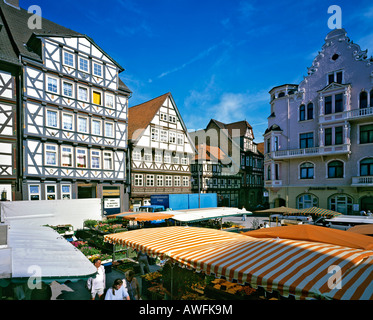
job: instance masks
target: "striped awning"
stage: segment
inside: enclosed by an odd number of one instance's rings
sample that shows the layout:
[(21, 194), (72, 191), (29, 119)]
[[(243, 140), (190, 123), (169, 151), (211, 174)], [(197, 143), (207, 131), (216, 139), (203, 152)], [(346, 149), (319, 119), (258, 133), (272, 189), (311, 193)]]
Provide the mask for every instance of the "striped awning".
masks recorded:
[(142, 213), (137, 213), (129, 215), (125, 215), (121, 217), (127, 220), (142, 222), (153, 221), (164, 220), (169, 219), (173, 217), (173, 214), (169, 214), (157, 212), (156, 213), (146, 212), (140, 212)]
[[(259, 286), (270, 292), (274, 290), (285, 296), (293, 295), (298, 299), (373, 299), (373, 251), (350, 248), (324, 243), (279, 239), (258, 239), (242, 235), (217, 230), (187, 227), (169, 227), (165, 228), (145, 229), (104, 236), (106, 241), (127, 246), (143, 251), (152, 256), (156, 255), (162, 258), (169, 258), (174, 262), (183, 266), (220, 277), (225, 277), (230, 281), (236, 281), (243, 284), (248, 283), (255, 288)], [(340, 288), (333, 290), (333, 271), (335, 267), (340, 270), (343, 292)]]
[(312, 208), (308, 208), (297, 211), (299, 212), (288, 213), (284, 213), (284, 215), (302, 215), (306, 216), (307, 215), (311, 215), (319, 217), (332, 218), (341, 215), (341, 213), (330, 210), (317, 207), (310, 207)]

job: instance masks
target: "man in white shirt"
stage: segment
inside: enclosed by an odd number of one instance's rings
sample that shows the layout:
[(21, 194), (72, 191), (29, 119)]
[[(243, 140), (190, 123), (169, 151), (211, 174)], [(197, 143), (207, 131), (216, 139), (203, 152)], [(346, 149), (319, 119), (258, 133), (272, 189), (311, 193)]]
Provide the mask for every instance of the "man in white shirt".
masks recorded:
[(106, 285), (106, 276), (104, 267), (101, 264), (101, 260), (97, 259), (96, 258), (93, 262), (97, 269), (97, 273), (95, 277), (93, 278), (94, 277), (89, 278), (87, 282), (87, 287), (89, 291), (90, 289), (91, 295), (91, 300), (95, 300), (97, 293), (99, 297), (101, 300), (101, 298), (104, 293), (104, 292)]

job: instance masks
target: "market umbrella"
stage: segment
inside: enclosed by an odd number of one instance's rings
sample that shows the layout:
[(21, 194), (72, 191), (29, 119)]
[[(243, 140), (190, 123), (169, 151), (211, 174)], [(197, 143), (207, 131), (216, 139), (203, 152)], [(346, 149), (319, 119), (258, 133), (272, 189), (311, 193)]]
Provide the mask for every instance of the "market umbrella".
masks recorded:
[[(337, 216), (341, 215), (341, 213), (326, 209), (315, 207), (310, 207), (312, 208), (308, 208), (300, 210), (298, 208), (297, 212), (294, 212), (290, 214), (295, 215), (302, 215), (307, 216), (305, 215), (310, 215), (318, 217), (332, 218)], [(290, 213), (284, 213), (286, 214), (284, 215), (288, 214)]]
[(361, 234), (371, 236), (373, 235), (373, 225), (371, 224), (366, 224), (362, 225), (357, 225), (348, 229), (347, 231), (353, 233)]
[[(337, 299), (345, 299), (350, 296), (356, 299), (373, 299), (373, 251), (345, 247), (327, 243), (281, 239), (259, 239), (244, 235), (230, 233), (223, 231), (200, 228), (186, 227), (166, 227), (168, 228), (144, 229), (105, 236), (105, 241), (130, 246), (135, 249), (144, 251), (150, 255), (156, 255), (169, 258), (174, 262), (191, 269), (220, 277), (243, 284), (248, 283), (254, 288), (261, 287), (270, 292), (277, 291), (283, 296), (293, 295), (298, 299), (312, 299), (316, 298)], [(343, 292), (334, 291), (330, 281), (332, 274), (330, 269), (335, 267), (339, 268), (342, 278)]]
[(346, 247), (368, 250), (373, 250), (373, 238), (368, 236), (353, 233), (336, 229), (327, 228), (325, 227), (305, 224), (303, 225), (297, 225), (266, 228), (245, 232), (244, 235), (257, 238), (275, 238), (317, 242), (333, 244)]
[(125, 216), (132, 215), (135, 213), (133, 212), (122, 212), (122, 213), (107, 215), (106, 217), (110, 219), (111, 218), (123, 218)]
[(272, 208), (263, 210), (255, 211), (255, 213), (259, 213), (280, 214), (291, 214), (299, 212), (299, 209), (289, 208), (291, 207), (287, 207), (281, 206), (283, 207)]
[(127, 220), (142, 222), (153, 221), (170, 219), (171, 218), (175, 215), (172, 214), (169, 214), (157, 212), (154, 213), (150, 212), (141, 212), (143, 213), (139, 213), (128, 215), (124, 215), (123, 218)]

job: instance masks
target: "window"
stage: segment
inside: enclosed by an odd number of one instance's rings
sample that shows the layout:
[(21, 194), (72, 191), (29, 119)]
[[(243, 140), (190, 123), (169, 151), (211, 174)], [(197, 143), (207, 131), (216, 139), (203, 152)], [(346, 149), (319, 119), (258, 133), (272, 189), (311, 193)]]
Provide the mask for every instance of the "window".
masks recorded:
[(160, 120), (163, 121), (167, 121), (167, 114), (163, 113), (160, 113)]
[(82, 133), (88, 133), (88, 120), (87, 118), (79, 117), (78, 118), (78, 131)]
[(332, 145), (332, 128), (326, 128), (325, 131), (325, 146), (329, 146)]
[(362, 91), (359, 96), (360, 100), (359, 98), (359, 105), (360, 109), (365, 108), (369, 107), (368, 106), (368, 97), (367, 92), (363, 91)]
[(92, 120), (92, 134), (97, 135), (101, 135), (101, 121), (99, 120)]
[(58, 80), (56, 78), (48, 77), (47, 78), (47, 91), (58, 94)]
[(167, 163), (171, 163), (171, 154), (167, 152), (165, 152), (164, 157), (164, 162)]
[(69, 97), (73, 97), (73, 84), (72, 84), (68, 82), (63, 82), (63, 95)]
[(173, 158), (173, 164), (179, 164), (180, 163), (180, 159), (179, 155), (175, 155)]
[(168, 142), (168, 132), (164, 130), (161, 130), (160, 133), (160, 141), (166, 143)]
[(331, 114), (332, 112), (332, 96), (326, 96), (325, 99), (325, 114)]
[(84, 72), (89, 73), (89, 61), (87, 59), (80, 57), (79, 58), (79, 70), (83, 71)]
[(297, 197), (297, 208), (300, 209), (304, 209), (314, 207), (318, 207), (318, 198), (310, 194), (304, 194)]
[(165, 186), (167, 187), (171, 187), (172, 185), (172, 176), (165, 176)]
[(313, 179), (314, 177), (314, 165), (311, 163), (307, 162), (300, 165), (300, 179)]
[(336, 82), (340, 84), (342, 84), (343, 78), (343, 74), (340, 70), (340, 72), (337, 72), (336, 75)]
[(179, 176), (175, 176), (174, 179), (174, 186), (176, 187), (180, 187), (181, 185), (181, 177)]
[(309, 120), (313, 119), (313, 114), (314, 110), (313, 103), (309, 103), (307, 106), (307, 119)]
[(61, 164), (64, 167), (72, 167), (73, 165), (72, 158), (73, 160), (73, 149), (70, 147), (62, 146)]
[(91, 168), (94, 169), (100, 169), (101, 167), (101, 152), (96, 150), (92, 150), (91, 153)]
[(179, 145), (183, 145), (184, 143), (184, 135), (182, 134), (177, 134), (177, 144)]
[(171, 116), (170, 114), (169, 119), (169, 121), (172, 123), (176, 123), (176, 117), (175, 116)]
[(104, 170), (113, 170), (113, 153), (111, 152), (104, 152)]
[(141, 174), (135, 174), (134, 177), (134, 185), (137, 186), (143, 186), (143, 175)]
[(373, 124), (369, 124), (371, 125), (366, 125), (360, 126), (360, 144), (373, 143)]
[(343, 162), (339, 161), (333, 161), (328, 164), (328, 178), (343, 178)]
[(56, 166), (57, 164), (57, 146), (55, 145), (46, 145), (45, 158), (46, 156), (46, 165)]
[(352, 198), (346, 195), (336, 195), (329, 198), (329, 209), (343, 214), (352, 214), (353, 212), (353, 203)]
[(77, 154), (76, 164), (78, 168), (87, 168), (87, 150), (85, 149), (78, 149), (76, 150)]
[(67, 184), (62, 184), (61, 187), (61, 196), (62, 200), (70, 200), (71, 198), (71, 185)]
[(151, 131), (151, 135), (152, 141), (158, 141), (159, 139), (159, 129), (155, 128), (152, 128)]
[(360, 176), (373, 176), (373, 158), (367, 158), (369, 159), (365, 159), (360, 162)]
[(56, 200), (56, 185), (47, 185), (45, 186), (46, 196), (46, 200)]
[(188, 165), (189, 162), (187, 156), (185, 156), (181, 158), (181, 164), (184, 165)]
[(272, 180), (271, 171), (271, 165), (268, 165), (267, 170), (267, 180)]
[(155, 162), (161, 163), (162, 161), (162, 151), (156, 151), (155, 154)]
[(176, 142), (176, 133), (172, 132), (169, 132), (169, 143), (171, 143), (175, 144)]
[(330, 84), (334, 82), (334, 74), (329, 74), (328, 77), (328, 84)]
[(183, 180), (183, 187), (189, 187), (189, 177), (185, 177), (184, 175)]
[(105, 136), (108, 137), (113, 138), (114, 136), (114, 127), (112, 123), (107, 123), (106, 121), (105, 126)]
[(343, 110), (343, 94), (339, 94), (335, 95), (335, 113), (342, 112)]
[(65, 51), (64, 54), (64, 63), (65, 65), (70, 67), (74, 67), (74, 55), (72, 53), (68, 52)]
[(150, 150), (146, 150), (144, 153), (144, 161), (152, 162), (152, 151)]
[[(341, 71), (337, 71), (339, 72), (335, 72), (328, 74), (328, 84), (330, 84), (334, 82), (341, 84), (342, 84), (343, 80), (343, 72)], [(340, 56), (336, 54), (332, 56), (334, 57), (338, 57)]]
[(102, 101), (101, 100), (101, 93), (96, 91), (93, 91), (93, 104), (100, 105), (101, 105)]
[(102, 77), (102, 65), (99, 64), (94, 62), (93, 65), (93, 73), (95, 76)]
[(132, 155), (133, 160), (140, 160), (142, 159), (141, 154), (141, 150), (137, 149), (134, 149)]
[(158, 175), (157, 178), (157, 186), (162, 187), (163, 187), (163, 181), (164, 183), (163, 176), (162, 175)]
[(87, 88), (79, 87), (78, 90), (78, 99), (86, 102), (88, 101), (88, 90)]
[(305, 105), (301, 105), (299, 111), (300, 112), (299, 115), (299, 121), (304, 121), (306, 119), (305, 116)]
[(149, 187), (153, 187), (154, 185), (154, 175), (146, 175), (146, 186)]
[(57, 122), (58, 124), (57, 116), (57, 111), (47, 110), (47, 126), (57, 128)]
[(34, 201), (36, 201), (41, 200), (40, 191), (40, 185), (30, 185), (28, 186), (29, 196), (29, 200)]
[(343, 144), (343, 127), (341, 126), (339, 127), (335, 127), (335, 145)]
[(312, 148), (313, 146), (313, 133), (303, 133), (305, 134), (300, 134), (300, 147), (301, 149), (306, 148)]
[(64, 113), (62, 116), (62, 126), (64, 130), (73, 130), (73, 115)]
[(110, 94), (105, 94), (105, 106), (109, 108), (114, 108), (114, 95)]

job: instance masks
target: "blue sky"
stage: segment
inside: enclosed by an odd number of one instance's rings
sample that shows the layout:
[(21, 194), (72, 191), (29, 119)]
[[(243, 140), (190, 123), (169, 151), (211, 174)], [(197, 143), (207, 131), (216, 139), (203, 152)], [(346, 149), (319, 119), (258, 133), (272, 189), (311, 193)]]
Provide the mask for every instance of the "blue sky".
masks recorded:
[(370, 0), (348, 1), (334, 1), (310, 0), (306, 1), (212, 0), (63, 0), (59, 1), (41, 0), (20, 0), (21, 7), (26, 9), (31, 5), (40, 5), (43, 17), (89, 36), (126, 69), (120, 76), (133, 93), (129, 103), (130, 107), (149, 100), (166, 93), (171, 92), (189, 131), (205, 128), (211, 118), (227, 123), (246, 119), (253, 127), (256, 141), (261, 143), (270, 111), (268, 92), (272, 87), (286, 83), (300, 83), (324, 42), (324, 38), (330, 30), (327, 23), (330, 16), (327, 12), (329, 5), (339, 5), (342, 10), (342, 24), (351, 40), (360, 45), (363, 50), (368, 49), (368, 56), (373, 55), (373, 4)]

